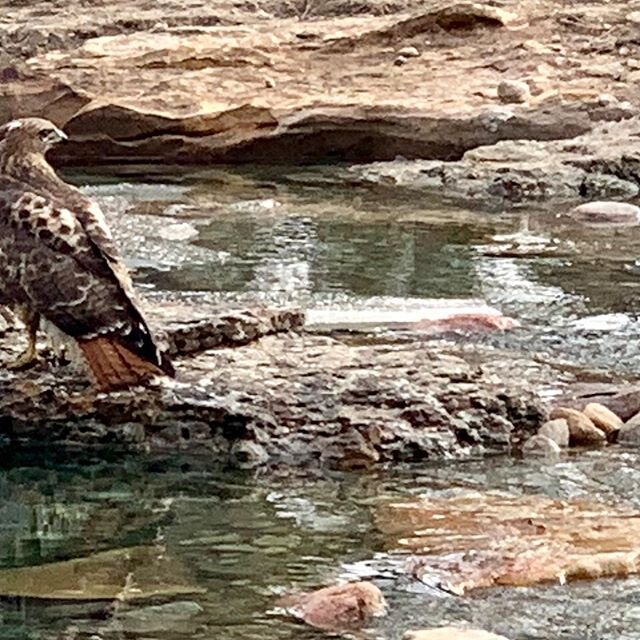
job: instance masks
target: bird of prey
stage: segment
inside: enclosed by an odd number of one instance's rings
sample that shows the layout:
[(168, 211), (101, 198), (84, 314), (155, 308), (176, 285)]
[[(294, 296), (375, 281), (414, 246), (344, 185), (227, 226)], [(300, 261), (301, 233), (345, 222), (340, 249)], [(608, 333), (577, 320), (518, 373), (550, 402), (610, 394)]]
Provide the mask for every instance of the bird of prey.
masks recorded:
[(129, 274), (120, 257), (99, 206), (57, 175), (44, 156), (48, 149), (68, 137), (50, 121), (39, 118), (24, 118), (11, 121), (0, 128), (0, 304), (17, 308), (25, 320), (29, 333), (29, 346), (16, 364), (24, 367), (36, 358), (36, 333), (41, 317), (77, 343), (99, 388), (105, 391), (132, 387), (159, 375), (174, 376), (174, 370), (167, 356), (160, 351), (138, 305)]

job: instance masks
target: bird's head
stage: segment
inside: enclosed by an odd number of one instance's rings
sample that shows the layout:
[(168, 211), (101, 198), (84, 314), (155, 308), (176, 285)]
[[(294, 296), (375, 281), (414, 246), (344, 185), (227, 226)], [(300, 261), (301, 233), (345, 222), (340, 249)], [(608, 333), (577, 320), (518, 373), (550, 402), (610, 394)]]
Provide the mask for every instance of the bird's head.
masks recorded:
[(5, 152), (27, 154), (44, 154), (53, 146), (68, 139), (67, 135), (50, 121), (42, 118), (31, 117), (13, 120), (0, 127), (0, 145), (4, 148)]

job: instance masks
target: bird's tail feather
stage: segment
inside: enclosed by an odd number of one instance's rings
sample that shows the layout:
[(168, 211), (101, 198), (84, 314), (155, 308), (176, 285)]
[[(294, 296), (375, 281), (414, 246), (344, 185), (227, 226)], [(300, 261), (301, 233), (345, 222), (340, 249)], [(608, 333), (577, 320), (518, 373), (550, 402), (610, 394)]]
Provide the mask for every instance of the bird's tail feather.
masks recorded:
[(146, 383), (153, 377), (166, 375), (164, 371), (154, 364), (140, 357), (114, 339), (107, 337), (100, 337), (91, 339), (79, 341), (79, 345), (96, 381), (97, 386), (103, 391), (110, 391), (127, 388)]

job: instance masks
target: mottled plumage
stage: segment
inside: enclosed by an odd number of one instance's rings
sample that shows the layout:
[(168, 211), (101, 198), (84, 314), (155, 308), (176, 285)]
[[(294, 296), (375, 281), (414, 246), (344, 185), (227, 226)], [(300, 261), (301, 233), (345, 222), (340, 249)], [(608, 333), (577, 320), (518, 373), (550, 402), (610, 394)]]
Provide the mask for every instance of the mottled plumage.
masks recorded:
[(154, 375), (174, 375), (171, 363), (158, 349), (137, 303), (129, 275), (121, 260), (99, 207), (82, 193), (59, 178), (45, 159), (45, 152), (54, 143), (66, 137), (51, 122), (37, 118), (28, 118), (10, 122), (0, 129), (0, 304), (17, 306), (28, 311), (27, 316), (41, 316), (78, 343), (100, 387), (104, 389), (124, 388), (142, 382)]

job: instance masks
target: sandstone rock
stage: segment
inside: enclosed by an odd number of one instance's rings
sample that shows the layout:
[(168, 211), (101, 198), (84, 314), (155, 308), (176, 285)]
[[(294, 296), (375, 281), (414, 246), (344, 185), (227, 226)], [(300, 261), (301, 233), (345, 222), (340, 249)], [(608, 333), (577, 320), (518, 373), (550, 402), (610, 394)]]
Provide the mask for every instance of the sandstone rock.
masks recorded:
[(408, 553), (417, 555), (409, 566), (410, 573), (426, 584), (461, 595), (472, 590), (501, 585), (530, 586), (534, 584), (628, 576), (640, 572), (640, 513), (632, 506), (614, 506), (582, 498), (573, 500), (555, 500), (539, 495), (512, 496), (482, 492), (468, 491), (450, 497), (414, 499), (380, 506), (376, 514), (376, 526), (384, 534), (387, 548), (405, 558)]
[(402, 66), (404, 65), (408, 62), (408, 58), (404, 56), (400, 55), (394, 59), (394, 65), (397, 66)]
[(483, 630), (475, 629), (468, 629), (453, 627), (441, 627), (429, 629), (405, 632), (402, 640), (508, 640), (503, 636), (497, 635)]
[(540, 435), (545, 436), (553, 441), (561, 447), (565, 447), (569, 446), (570, 437), (568, 424), (566, 420), (562, 418), (551, 420), (544, 423), (537, 433)]
[(640, 207), (632, 204), (612, 201), (600, 201), (582, 204), (569, 211), (569, 215), (574, 219), (589, 223), (628, 224), (636, 225), (640, 223)]
[(550, 419), (565, 419), (568, 425), (570, 436), (570, 446), (585, 446), (606, 443), (606, 435), (601, 429), (597, 428), (591, 420), (581, 412), (577, 410), (569, 408), (554, 408), (550, 414)]
[(309, 593), (288, 596), (278, 601), (278, 606), (284, 608), (292, 615), (301, 619), (308, 624), (314, 627), (325, 630), (336, 630), (362, 627), (368, 623), (371, 618), (382, 616), (386, 613), (386, 604), (382, 592), (373, 584), (369, 582), (357, 582), (343, 585), (333, 586)]
[(515, 80), (502, 80), (498, 86), (498, 96), (501, 101), (505, 103), (525, 103), (530, 97), (530, 90), (529, 86), (526, 82)]
[(623, 421), (614, 413), (602, 404), (596, 403), (588, 403), (583, 410), (583, 414), (587, 416), (592, 421), (595, 426), (603, 431), (609, 440), (612, 440), (623, 425)]
[(544, 435), (537, 434), (529, 438), (523, 445), (523, 453), (524, 457), (542, 456), (550, 458), (557, 458), (561, 451), (560, 446), (555, 441)]
[(406, 58), (419, 57), (421, 52), (414, 46), (405, 46), (397, 51), (397, 55), (402, 56)]

